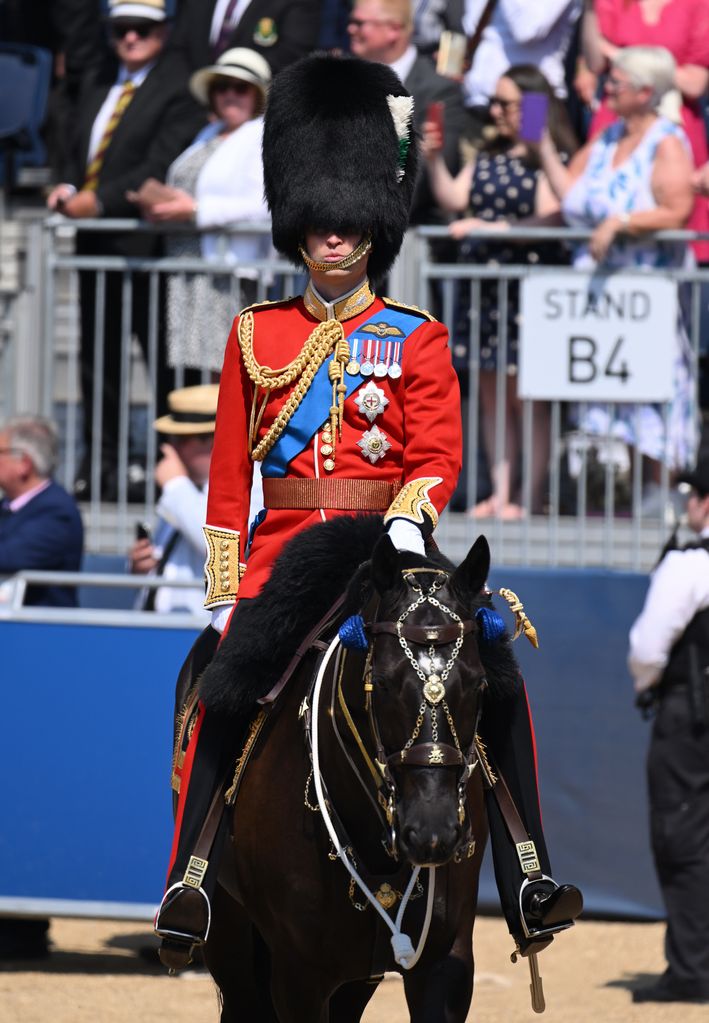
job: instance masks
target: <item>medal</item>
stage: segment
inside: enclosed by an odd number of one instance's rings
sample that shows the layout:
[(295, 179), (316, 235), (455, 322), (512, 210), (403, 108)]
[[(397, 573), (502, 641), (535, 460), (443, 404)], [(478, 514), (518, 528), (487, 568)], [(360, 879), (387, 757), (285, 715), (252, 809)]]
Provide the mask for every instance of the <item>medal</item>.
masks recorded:
[(391, 360), (389, 361), (388, 370), (388, 376), (392, 379), (398, 379), (402, 374), (401, 365), (399, 361), (401, 352), (401, 343), (394, 343), (393, 347), (394, 349)]
[(366, 416), (369, 422), (373, 422), (377, 415), (383, 412), (389, 402), (383, 390), (370, 380), (365, 387), (360, 389), (355, 397), (355, 402), (361, 414)]
[[(384, 378), (387, 374), (387, 368), (389, 360), (390, 342), (385, 345), (379, 344), (377, 348), (377, 360), (374, 369), (374, 375), (379, 378)], [(384, 350), (385, 355), (382, 354)]]
[(351, 352), (351, 356), (346, 366), (346, 371), (348, 375), (353, 376), (358, 375), (360, 371), (360, 365), (358, 357), (358, 352), (359, 346), (358, 339), (354, 338), (352, 342)]
[(357, 443), (361, 450), (363, 456), (373, 464), (383, 457), (391, 447), (391, 445), (386, 436), (375, 424), (370, 430), (365, 431), (362, 437)]
[(371, 376), (374, 372), (374, 364), (372, 360), (373, 354), (373, 345), (371, 340), (367, 340), (364, 344), (364, 358), (360, 368), (360, 373), (364, 376)]

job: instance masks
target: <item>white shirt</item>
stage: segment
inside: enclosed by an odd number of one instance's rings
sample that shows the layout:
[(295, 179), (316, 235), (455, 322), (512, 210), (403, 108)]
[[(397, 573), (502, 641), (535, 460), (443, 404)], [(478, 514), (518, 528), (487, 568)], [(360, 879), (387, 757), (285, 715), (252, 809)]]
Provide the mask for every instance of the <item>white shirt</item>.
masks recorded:
[(418, 51), (414, 45), (410, 45), (398, 60), (389, 65), (399, 78), (403, 85), (411, 71), (418, 55)]
[[(268, 221), (269, 214), (264, 195), (262, 156), (263, 117), (259, 117), (248, 121), (225, 137), (203, 165), (197, 177), (195, 196), (197, 207), (196, 223), (200, 228), (225, 227), (232, 223), (248, 221), (263, 222)], [(200, 239), (202, 254), (205, 260), (212, 262), (223, 262), (238, 266), (257, 260), (267, 260), (271, 251), (270, 235), (263, 233), (242, 233), (229, 237), (223, 234), (204, 232)], [(184, 160), (189, 158), (217, 135), (222, 127), (222, 122), (213, 122), (200, 132), (196, 139), (173, 163), (168, 170), (167, 183), (173, 185), (175, 176)], [(258, 270), (241, 270), (242, 276), (257, 279)]]
[[(563, 61), (570, 42), (573, 27), (581, 12), (583, 0), (499, 0), (473, 57), (473, 63), (463, 81), (464, 101), (467, 106), (486, 104), (494, 93), (497, 81), (509, 67), (519, 64), (531, 64), (537, 66), (547, 79), (556, 94), (562, 99), (566, 96)], [(472, 36), (485, 8), (486, 0), (465, 0), (463, 23), (467, 36)]]
[[(202, 580), (206, 550), (202, 526), (206, 519), (207, 499), (207, 485), (201, 490), (186, 476), (179, 476), (168, 481), (165, 485), (156, 508), (159, 519), (156, 529), (154, 553), (158, 560), (176, 530), (179, 536), (163, 569), (163, 575), (166, 580)], [(183, 589), (160, 586), (157, 591), (154, 606), (156, 612), (188, 611), (204, 620), (205, 626), (209, 621), (209, 616), (203, 607), (204, 597), (203, 587)]]
[[(667, 664), (672, 648), (697, 613), (709, 607), (709, 553), (701, 548), (680, 551), (671, 551), (662, 560), (652, 575), (643, 610), (631, 628), (628, 666), (637, 692), (646, 690), (658, 682)], [(709, 538), (709, 528), (701, 533), (703, 539)]]
[(129, 73), (122, 65), (116, 82), (110, 89), (93, 123), (90, 139), (89, 150), (87, 160), (87, 167), (93, 158), (97, 150), (118, 100), (124, 84), (128, 81), (132, 81), (136, 88), (140, 86), (155, 65), (154, 61), (135, 72)]

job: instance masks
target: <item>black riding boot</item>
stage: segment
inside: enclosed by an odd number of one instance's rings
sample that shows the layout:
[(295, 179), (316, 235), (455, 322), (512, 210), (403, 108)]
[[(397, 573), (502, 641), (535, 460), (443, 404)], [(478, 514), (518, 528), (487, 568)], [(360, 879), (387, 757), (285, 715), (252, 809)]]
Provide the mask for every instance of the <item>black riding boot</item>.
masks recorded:
[[(224, 723), (215, 715), (207, 713), (201, 708), (201, 717), (190, 741), (189, 753), (193, 754), (192, 767), (188, 777), (183, 777), (181, 788), (187, 787), (178, 804), (177, 829), (173, 846), (173, 859), (164, 896), (155, 919), (154, 930), (163, 939), (159, 954), (162, 963), (173, 971), (183, 969), (191, 963), (193, 947), (204, 944), (208, 935), (211, 916), (211, 901), (217, 880), (220, 855), (228, 824), (221, 784), (225, 776), (227, 764), (225, 734)], [(209, 815), (211, 823), (203, 834), (203, 828)]]
[(495, 875), (502, 908), (511, 934), (522, 955), (540, 951), (551, 943), (555, 933), (571, 926), (583, 909), (582, 893), (573, 885), (558, 885), (553, 879), (541, 821), (531, 721), (525, 691), (523, 686), (514, 697), (486, 700), (481, 727), (482, 737), (487, 746), (493, 771), (499, 771), (506, 783), (528, 839), (520, 850), (512, 838), (493, 786), (485, 792)]

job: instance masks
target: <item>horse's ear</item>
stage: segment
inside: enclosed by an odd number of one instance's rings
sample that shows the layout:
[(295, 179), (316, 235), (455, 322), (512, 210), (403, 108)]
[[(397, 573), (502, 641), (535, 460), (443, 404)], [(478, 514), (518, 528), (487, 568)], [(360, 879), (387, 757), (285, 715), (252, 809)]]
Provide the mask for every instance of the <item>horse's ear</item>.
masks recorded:
[(373, 551), (371, 566), (372, 579), (379, 594), (382, 595), (391, 590), (401, 582), (398, 552), (388, 534), (383, 534), (378, 541)]
[(463, 562), (455, 570), (450, 581), (451, 586), (464, 600), (473, 599), (480, 593), (488, 577), (490, 566), (490, 549), (485, 535), (480, 535), (472, 546)]

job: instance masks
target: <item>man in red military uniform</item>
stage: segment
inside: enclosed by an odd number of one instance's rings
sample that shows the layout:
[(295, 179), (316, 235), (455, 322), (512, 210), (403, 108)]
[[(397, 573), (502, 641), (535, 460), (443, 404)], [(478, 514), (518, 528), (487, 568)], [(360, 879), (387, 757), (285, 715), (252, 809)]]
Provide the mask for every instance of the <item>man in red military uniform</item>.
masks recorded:
[[(304, 296), (250, 307), (237, 316), (228, 341), (221, 380), (207, 509), (207, 607), (213, 610), (213, 628), (222, 633), (234, 620), (238, 636), (238, 606), (259, 593), (285, 543), (297, 533), (332, 516), (362, 512), (379, 513), (396, 548), (424, 553), (424, 545), (453, 491), (460, 471), (462, 442), (458, 387), (449, 352), (447, 330), (427, 313), (377, 296), (371, 283), (386, 276), (404, 237), (418, 159), (411, 129), (413, 105), (394, 72), (383, 64), (318, 56), (294, 64), (278, 76), (271, 91), (264, 129), (264, 174), (276, 248), (311, 273)], [(202, 849), (201, 825), (225, 767), (219, 715), (201, 706), (183, 764), (168, 888), (156, 918), (156, 932), (163, 937), (162, 962), (176, 970), (188, 963), (192, 945), (204, 941), (209, 927), (209, 897), (215, 883), (219, 835), (210, 851)], [(556, 922), (577, 916), (581, 905), (549, 879), (541, 893)], [(252, 462), (261, 462), (265, 511), (247, 533)], [(537, 809), (532, 809), (533, 828), (546, 862)], [(520, 935), (518, 907), (513, 914)], [(510, 903), (519, 895), (516, 882)]]

